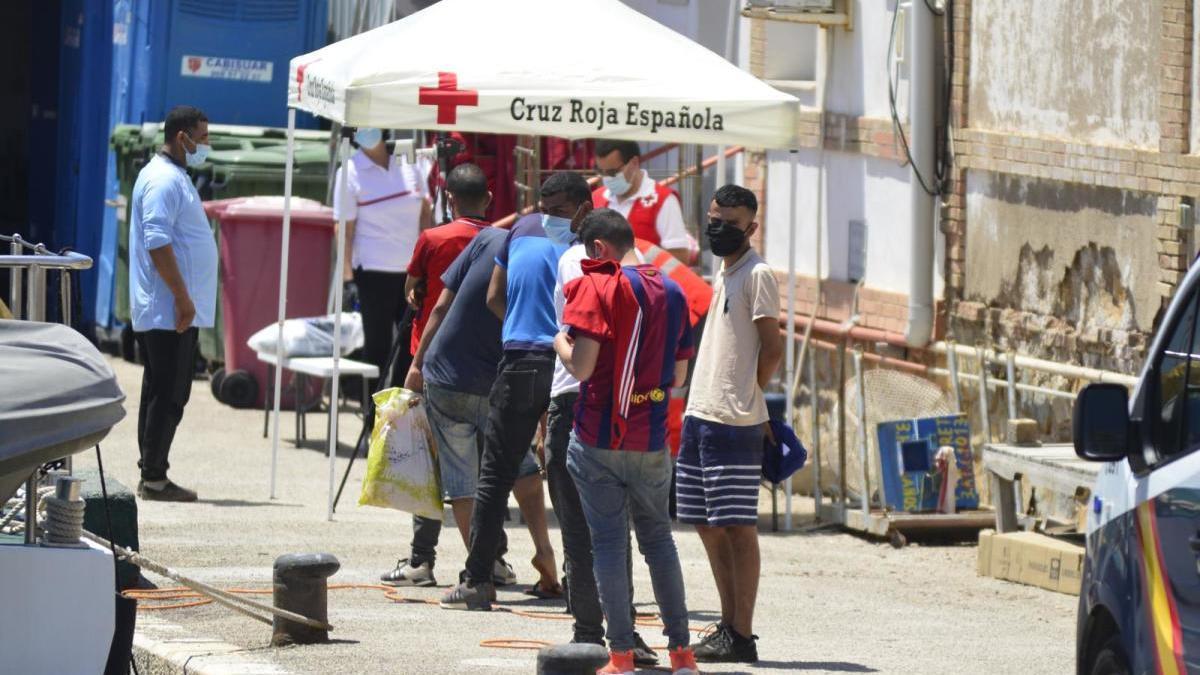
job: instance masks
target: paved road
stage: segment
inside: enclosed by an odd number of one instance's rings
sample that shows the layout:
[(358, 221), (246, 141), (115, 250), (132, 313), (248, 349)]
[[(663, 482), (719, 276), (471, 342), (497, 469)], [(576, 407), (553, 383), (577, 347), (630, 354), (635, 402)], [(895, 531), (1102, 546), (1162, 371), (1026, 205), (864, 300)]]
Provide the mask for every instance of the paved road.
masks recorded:
[[(1076, 598), (975, 576), (975, 546), (916, 543), (901, 551), (844, 533), (820, 531), (803, 534), (763, 534), (764, 569), (756, 627), (763, 661), (753, 667), (709, 667), (706, 672), (903, 673), (1071, 673)], [(300, 449), (291, 444), (291, 413), (284, 413), (278, 500), (268, 500), (270, 442), (261, 438), (262, 412), (234, 410), (215, 402), (205, 381), (197, 381), (171, 457), (173, 479), (200, 491), (199, 504), (139, 503), (142, 550), (150, 557), (204, 581), (227, 587), (268, 588), (274, 557), (287, 552), (324, 551), (336, 554), (343, 566), (332, 582), (371, 583), (403, 553), (412, 529), (402, 513), (354, 505), (365, 462), (356, 464), (347, 495), (333, 523), (325, 520), (327, 465), (323, 452), (324, 416), (309, 417), (315, 441)], [(569, 639), (569, 624), (555, 619), (533, 619), (510, 612), (474, 613), (444, 611), (423, 603), (394, 604), (376, 590), (335, 590), (329, 597), (333, 644), (269, 649), (270, 628), (213, 605), (155, 613), (198, 637), (217, 638), (246, 648), (257, 660), (270, 660), (289, 672), (315, 674), (533, 672), (536, 652), (481, 646), (484, 640), (511, 638), (557, 642)], [(106, 469), (125, 485), (136, 485), (136, 410), (141, 368), (115, 359), (112, 363), (127, 395), (128, 416), (103, 444)], [(694, 626), (713, 621), (718, 604), (702, 547), (694, 532), (678, 527), (677, 534)], [(466, 553), (455, 531), (446, 528), (437, 573), (443, 587), (454, 581)], [(530, 542), (519, 523), (510, 523), (511, 556), (522, 583), (533, 582)], [(500, 591), (500, 603), (511, 608), (552, 612), (561, 607), (524, 596), (520, 588)], [(635, 568), (636, 593), (644, 611), (654, 611), (645, 565)], [(341, 438), (347, 449), (359, 430), (356, 417), (343, 412)], [(410, 589), (402, 595), (417, 600), (435, 600), (443, 589)], [(644, 633), (652, 645), (666, 644), (652, 627)], [(804, 523), (807, 501), (797, 499), (797, 519)], [(91, 466), (91, 453), (80, 456), (79, 465)]]

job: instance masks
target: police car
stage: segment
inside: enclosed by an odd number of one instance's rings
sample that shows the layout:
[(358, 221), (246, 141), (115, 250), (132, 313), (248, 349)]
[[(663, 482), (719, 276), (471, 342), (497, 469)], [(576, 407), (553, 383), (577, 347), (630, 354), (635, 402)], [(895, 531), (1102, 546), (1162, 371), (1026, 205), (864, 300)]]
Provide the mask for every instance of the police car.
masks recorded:
[(1193, 268), (1164, 317), (1132, 397), (1122, 385), (1098, 382), (1085, 388), (1074, 403), (1074, 438), (1076, 453), (1087, 460), (1106, 462), (1095, 485), (1087, 526), (1087, 545), (1077, 625), (1077, 672), (1081, 675), (1200, 673), (1200, 326), (1196, 325), (1200, 299), (1200, 267)]

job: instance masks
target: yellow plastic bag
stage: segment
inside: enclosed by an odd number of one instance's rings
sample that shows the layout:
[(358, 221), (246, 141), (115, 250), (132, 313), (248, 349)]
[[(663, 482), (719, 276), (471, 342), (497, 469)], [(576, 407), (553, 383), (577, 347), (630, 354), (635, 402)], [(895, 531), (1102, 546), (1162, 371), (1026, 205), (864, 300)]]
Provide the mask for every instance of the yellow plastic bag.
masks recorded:
[(373, 400), (376, 406), (375, 422), (370, 441), (366, 474), (363, 481), (359, 504), (395, 509), (426, 517), (441, 519), (443, 512), (436, 448), (428, 421), (422, 406), (413, 405), (415, 395), (411, 391), (400, 388), (390, 388), (374, 394)]

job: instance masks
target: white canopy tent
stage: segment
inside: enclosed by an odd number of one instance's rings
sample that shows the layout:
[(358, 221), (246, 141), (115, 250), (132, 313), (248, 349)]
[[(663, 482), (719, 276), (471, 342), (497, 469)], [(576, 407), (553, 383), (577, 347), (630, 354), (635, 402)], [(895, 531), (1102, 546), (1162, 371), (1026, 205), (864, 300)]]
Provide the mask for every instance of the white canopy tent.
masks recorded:
[[(615, 0), (444, 0), (406, 18), (292, 59), (289, 74), (289, 121), (279, 305), (279, 331), (285, 316), (289, 257), (291, 180), (295, 110), (303, 110), (349, 126), (553, 136), (575, 139), (607, 137), (641, 141), (704, 144), (738, 144), (758, 148), (793, 148), (796, 144), (798, 100), (775, 89), (712, 52)], [(272, 438), (271, 497), (275, 496), (282, 368), (275, 369), (275, 415)], [(332, 519), (337, 422), (335, 414), (329, 436), (329, 515)], [(337, 223), (336, 269), (344, 263), (344, 222)], [(335, 343), (332, 394), (336, 406), (340, 345)], [(334, 314), (341, 319), (341, 285), (335, 289)], [(340, 145), (340, 164), (348, 160), (348, 141)], [(340, 325), (333, 333), (340, 342)]]

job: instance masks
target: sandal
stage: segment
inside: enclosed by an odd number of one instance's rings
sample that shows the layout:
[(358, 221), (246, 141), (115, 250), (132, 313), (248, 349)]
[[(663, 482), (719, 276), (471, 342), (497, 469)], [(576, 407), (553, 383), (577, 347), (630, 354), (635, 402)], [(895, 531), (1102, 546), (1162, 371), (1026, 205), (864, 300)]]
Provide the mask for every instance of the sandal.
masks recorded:
[(560, 584), (555, 584), (549, 589), (543, 586), (543, 582), (540, 580), (528, 589), (524, 591), (524, 594), (543, 600), (560, 599), (564, 597), (563, 589)]

